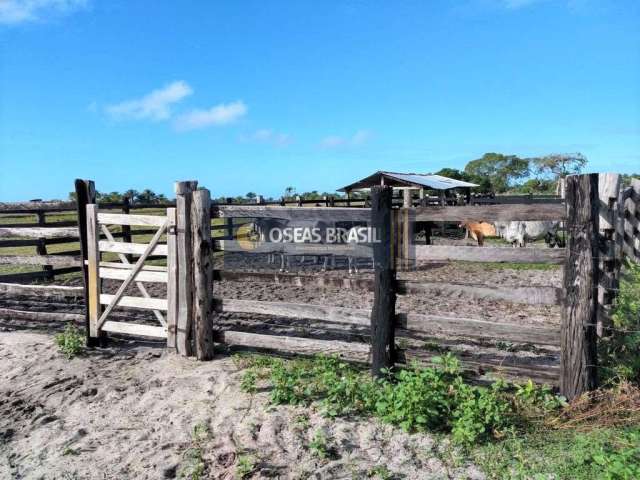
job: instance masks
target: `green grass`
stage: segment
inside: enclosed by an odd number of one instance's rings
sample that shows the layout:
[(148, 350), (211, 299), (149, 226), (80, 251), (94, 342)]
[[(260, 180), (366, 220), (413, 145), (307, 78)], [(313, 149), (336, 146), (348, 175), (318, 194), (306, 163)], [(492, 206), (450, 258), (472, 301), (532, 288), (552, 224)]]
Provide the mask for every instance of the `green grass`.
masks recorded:
[(640, 426), (628, 428), (604, 428), (582, 433), (574, 430), (539, 430), (509, 437), (498, 443), (488, 443), (470, 452), (470, 459), (481, 467), (488, 479), (505, 479), (524, 480), (528, 479), (587, 480), (630, 480), (640, 478)]

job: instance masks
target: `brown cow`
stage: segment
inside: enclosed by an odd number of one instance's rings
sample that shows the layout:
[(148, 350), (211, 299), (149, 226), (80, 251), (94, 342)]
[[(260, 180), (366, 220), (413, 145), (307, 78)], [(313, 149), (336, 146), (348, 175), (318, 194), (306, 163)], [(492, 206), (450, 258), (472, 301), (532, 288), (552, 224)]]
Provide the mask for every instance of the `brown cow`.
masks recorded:
[(466, 237), (470, 236), (475, 240), (476, 240), (479, 246), (483, 246), (484, 242), (484, 238), (488, 236), (496, 236), (496, 230), (493, 224), (480, 221), (482, 222), (464, 222), (459, 226), (465, 228), (467, 233)]

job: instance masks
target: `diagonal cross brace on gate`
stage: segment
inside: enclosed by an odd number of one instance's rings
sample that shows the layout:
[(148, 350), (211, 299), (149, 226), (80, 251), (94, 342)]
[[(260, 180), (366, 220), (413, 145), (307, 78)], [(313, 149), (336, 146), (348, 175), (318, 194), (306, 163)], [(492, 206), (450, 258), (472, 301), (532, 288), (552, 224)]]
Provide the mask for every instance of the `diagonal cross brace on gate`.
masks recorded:
[[(141, 294), (146, 298), (151, 298), (144, 285), (142, 282), (136, 281), (137, 287)], [(105, 225), (101, 225), (101, 230), (110, 242), (115, 242), (114, 237)], [(153, 310), (154, 314), (160, 323), (165, 327), (167, 326), (167, 322), (162, 314), (159, 310)], [(123, 264), (127, 265), (131, 264), (126, 256), (122, 253), (118, 253), (118, 256)]]
[(146, 248), (134, 265), (129, 276), (124, 281), (114, 295), (112, 299), (98, 320), (97, 325), (97, 329), (99, 330), (105, 322), (107, 317), (118, 303), (127, 288), (142, 269), (146, 260), (157, 245), (161, 237), (167, 228), (169, 221), (168, 217), (155, 234)]

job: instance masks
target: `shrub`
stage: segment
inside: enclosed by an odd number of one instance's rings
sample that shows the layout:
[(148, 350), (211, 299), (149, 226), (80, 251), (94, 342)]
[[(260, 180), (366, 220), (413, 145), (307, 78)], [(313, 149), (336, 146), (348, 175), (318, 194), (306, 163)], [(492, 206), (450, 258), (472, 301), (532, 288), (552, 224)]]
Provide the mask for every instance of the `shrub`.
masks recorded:
[(614, 329), (609, 336), (602, 339), (599, 343), (599, 362), (602, 367), (601, 374), (604, 380), (614, 381), (625, 380), (636, 382), (640, 382), (640, 264), (627, 261), (620, 283), (620, 290), (612, 314), (613, 325)]
[(84, 350), (84, 337), (78, 329), (73, 324), (69, 323), (63, 332), (55, 335), (55, 342), (58, 347), (59, 351), (65, 355), (69, 359), (73, 358)]
[(466, 384), (461, 374), (458, 361), (452, 354), (434, 358), (434, 367), (423, 368), (416, 365), (396, 372), (386, 372), (387, 377), (377, 380), (334, 357), (318, 356), (309, 360), (273, 361), (270, 368), (271, 401), (278, 404), (308, 405), (313, 402), (319, 402), (325, 415), (331, 417), (346, 415), (373, 415), (388, 423), (398, 426), (409, 432), (426, 430), (452, 432), (454, 442), (466, 445), (486, 440), (493, 436), (501, 437), (506, 432), (536, 416), (558, 408), (564, 404), (564, 400), (552, 394), (551, 389), (538, 387), (531, 382), (513, 389), (504, 382), (498, 381), (488, 388)]

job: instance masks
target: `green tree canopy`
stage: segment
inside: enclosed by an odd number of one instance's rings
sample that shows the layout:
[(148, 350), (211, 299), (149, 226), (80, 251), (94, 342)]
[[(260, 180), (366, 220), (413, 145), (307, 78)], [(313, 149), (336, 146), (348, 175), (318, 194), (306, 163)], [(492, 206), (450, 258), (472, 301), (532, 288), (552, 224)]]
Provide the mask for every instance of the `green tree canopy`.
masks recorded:
[(536, 174), (544, 178), (555, 180), (573, 174), (579, 174), (587, 164), (587, 160), (585, 156), (579, 153), (571, 154), (553, 154), (532, 159), (531, 160)]
[(480, 158), (469, 162), (465, 167), (464, 171), (469, 177), (472, 182), (481, 184), (483, 192), (490, 183), (491, 189), (497, 193), (502, 193), (507, 191), (514, 185), (517, 180), (527, 177), (530, 173), (529, 160), (521, 158), (515, 155), (507, 155), (496, 153), (486, 153)]

